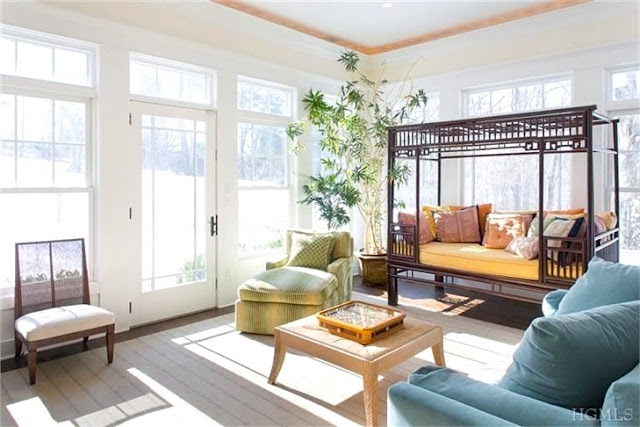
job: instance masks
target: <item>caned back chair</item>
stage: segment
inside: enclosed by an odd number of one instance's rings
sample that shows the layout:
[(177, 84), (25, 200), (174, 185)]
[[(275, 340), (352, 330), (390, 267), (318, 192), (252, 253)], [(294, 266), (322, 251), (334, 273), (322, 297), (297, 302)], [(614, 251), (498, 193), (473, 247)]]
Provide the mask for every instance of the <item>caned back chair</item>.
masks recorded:
[(37, 348), (47, 345), (82, 338), (86, 345), (90, 335), (106, 333), (108, 363), (112, 363), (113, 356), (115, 320), (113, 313), (98, 307), (90, 305), (90, 296), (84, 239), (61, 240), (23, 243), (17, 243), (15, 251), (15, 333), (16, 359), (21, 355), (23, 343), (27, 345), (28, 351), (27, 359), (31, 384), (35, 383)]

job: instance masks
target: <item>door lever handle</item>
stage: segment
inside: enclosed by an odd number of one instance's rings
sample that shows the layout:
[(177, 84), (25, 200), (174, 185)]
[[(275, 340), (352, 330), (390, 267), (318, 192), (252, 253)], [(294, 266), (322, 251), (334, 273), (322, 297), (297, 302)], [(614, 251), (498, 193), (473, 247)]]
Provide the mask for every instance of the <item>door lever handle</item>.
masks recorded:
[(211, 236), (216, 236), (218, 233), (218, 218), (216, 214), (215, 216), (211, 216), (210, 225), (210, 232)]

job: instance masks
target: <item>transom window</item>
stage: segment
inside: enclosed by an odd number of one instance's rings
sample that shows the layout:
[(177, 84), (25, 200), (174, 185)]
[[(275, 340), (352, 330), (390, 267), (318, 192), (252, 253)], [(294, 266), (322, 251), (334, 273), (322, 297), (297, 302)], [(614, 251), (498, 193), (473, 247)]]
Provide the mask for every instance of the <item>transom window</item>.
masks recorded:
[(43, 35), (35, 35), (29, 32), (16, 29), (3, 27), (3, 32), (0, 38), (0, 73), (10, 75), (82, 86), (92, 86), (93, 50), (78, 43), (71, 41)]
[(281, 88), (281, 87), (269, 85), (269, 83), (250, 79), (244, 79), (238, 82), (238, 91), (237, 95), (238, 109), (241, 110), (265, 114), (288, 117), (292, 116), (292, 100), (293, 94), (291, 90)]
[(634, 69), (618, 71), (610, 73), (610, 99), (613, 101), (619, 101), (634, 100), (640, 98), (640, 69)]
[(196, 66), (138, 54), (131, 54), (130, 63), (130, 90), (132, 94), (196, 104), (207, 105), (212, 104), (212, 77), (209, 71)]

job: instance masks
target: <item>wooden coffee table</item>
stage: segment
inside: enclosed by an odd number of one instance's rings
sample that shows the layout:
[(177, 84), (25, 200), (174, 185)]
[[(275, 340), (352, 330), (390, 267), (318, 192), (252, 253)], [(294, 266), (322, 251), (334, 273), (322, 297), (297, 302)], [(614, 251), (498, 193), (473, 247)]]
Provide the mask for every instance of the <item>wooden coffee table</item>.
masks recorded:
[(442, 327), (407, 317), (404, 321), (404, 328), (371, 344), (365, 345), (331, 334), (324, 328), (320, 327), (316, 316), (311, 316), (276, 327), (274, 332), (275, 338), (274, 360), (268, 382), (274, 384), (282, 366), (287, 348), (292, 348), (334, 364), (363, 376), (364, 388), (364, 402), (366, 422), (367, 426), (377, 426), (378, 407), (377, 402), (377, 378), (379, 374), (409, 359), (421, 351), (431, 347), (436, 364), (445, 367)]

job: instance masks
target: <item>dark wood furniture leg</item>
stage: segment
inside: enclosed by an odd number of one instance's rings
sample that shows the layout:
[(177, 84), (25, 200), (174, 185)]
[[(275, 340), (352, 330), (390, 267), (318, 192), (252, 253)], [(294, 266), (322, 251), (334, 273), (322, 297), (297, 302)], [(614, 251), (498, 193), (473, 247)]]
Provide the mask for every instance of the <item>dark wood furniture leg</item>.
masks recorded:
[(37, 350), (37, 345), (34, 343), (29, 343), (28, 346), (29, 351), (27, 357), (27, 361), (30, 383), (30, 385), (34, 385), (36, 381), (36, 372)]
[[(435, 281), (440, 283), (444, 283), (444, 276), (439, 275), (435, 275)], [(439, 291), (444, 291), (444, 286), (440, 285), (435, 285), (435, 289)]]
[(23, 344), (21, 340), (15, 332), (14, 334), (15, 354), (15, 358), (17, 359), (21, 356), (22, 350), (22, 346)]
[(388, 267), (387, 294), (388, 292), (388, 305), (393, 306), (397, 306), (398, 302), (398, 298), (397, 279), (396, 275), (398, 270), (394, 267)]
[(107, 358), (108, 364), (111, 364), (113, 361), (114, 347), (115, 335), (114, 333), (115, 325), (111, 325), (107, 326), (106, 335)]

